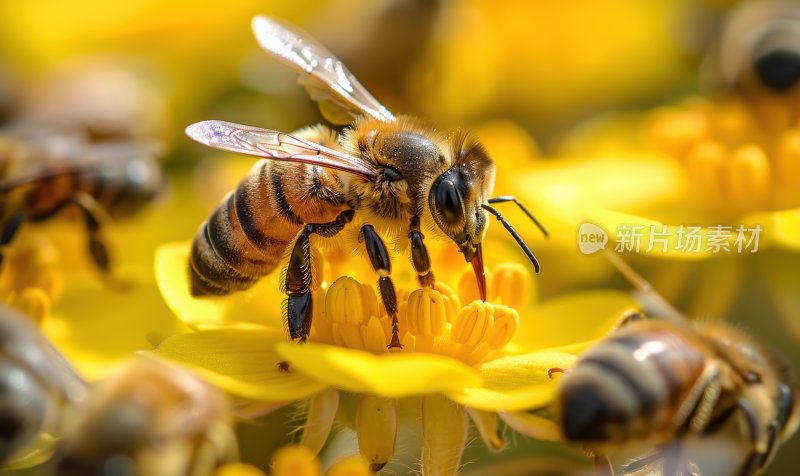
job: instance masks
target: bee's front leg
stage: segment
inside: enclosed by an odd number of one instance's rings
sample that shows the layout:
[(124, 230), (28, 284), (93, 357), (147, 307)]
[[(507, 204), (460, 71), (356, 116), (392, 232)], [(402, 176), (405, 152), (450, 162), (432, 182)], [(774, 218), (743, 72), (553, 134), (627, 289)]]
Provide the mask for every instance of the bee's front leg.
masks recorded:
[(416, 272), (419, 284), (423, 287), (434, 288), (435, 277), (430, 268), (430, 257), (424, 242), (424, 236), (421, 231), (420, 224), (420, 217), (416, 214), (412, 219), (408, 236), (411, 241), (411, 252), (412, 262)]
[(388, 251), (385, 246), (382, 240), (375, 230), (373, 226), (367, 224), (362, 227), (361, 231), (370, 261), (374, 270), (379, 274), (379, 288), (382, 300), (387, 313), (391, 317), (392, 331), (392, 335), (391, 340), (388, 346), (391, 349), (402, 349), (402, 345), (399, 338), (399, 325), (397, 311), (398, 307), (396, 293), (393, 282), (390, 277), (391, 271), (391, 262)]
[(310, 331), (313, 308), (311, 288), (312, 280), (312, 265), (310, 243), (310, 237), (313, 233), (323, 237), (332, 237), (341, 231), (353, 218), (354, 210), (346, 210), (338, 215), (333, 222), (318, 224), (306, 224), (299, 233), (296, 239), (290, 255), (284, 278), (283, 289), (287, 296), (287, 318), (290, 335), (292, 339), (297, 339), (301, 342), (305, 342)]

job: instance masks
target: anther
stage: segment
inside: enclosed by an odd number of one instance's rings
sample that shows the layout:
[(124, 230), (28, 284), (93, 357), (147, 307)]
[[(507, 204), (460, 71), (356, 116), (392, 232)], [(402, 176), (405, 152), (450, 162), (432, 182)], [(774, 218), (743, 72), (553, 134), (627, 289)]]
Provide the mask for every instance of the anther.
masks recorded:
[(453, 289), (443, 282), (437, 281), (434, 287), (435, 290), (439, 291), (445, 305), (445, 311), (448, 323), (453, 323), (457, 315), (461, 308), (461, 302), (458, 296)]
[(514, 337), (519, 327), (519, 315), (517, 311), (510, 307), (502, 305), (494, 305), (493, 322), (487, 339), (487, 343), (490, 349), (497, 350), (504, 348)]
[(429, 337), (434, 336), (440, 336), (444, 334), (447, 321), (446, 307), (442, 295), (434, 289), (422, 288), (412, 292), (407, 301), (406, 313), (408, 328), (412, 335)]
[(797, 184), (800, 179), (800, 129), (791, 129), (783, 134), (779, 139), (776, 148), (775, 160), (776, 174), (776, 179), (780, 180), (783, 185), (792, 185)]
[(493, 324), (493, 306), (488, 303), (477, 300), (464, 307), (457, 316), (451, 332), (451, 337), (454, 342), (463, 344), (469, 347), (475, 347), (479, 344), (487, 339)]
[(741, 203), (746, 202), (756, 204), (764, 198), (769, 189), (770, 175), (770, 168), (768, 160), (763, 149), (754, 145), (739, 147), (732, 155), (728, 171), (728, 183), (732, 198), (737, 199)]
[(696, 189), (701, 190), (703, 196), (715, 199), (719, 197), (723, 190), (722, 185), (724, 179), (722, 171), (727, 157), (727, 151), (719, 142), (708, 140), (697, 143), (693, 146), (689, 152), (687, 160), (687, 167), (689, 175)]
[(328, 320), (333, 323), (358, 326), (366, 321), (368, 309), (364, 299), (362, 286), (359, 282), (352, 278), (345, 276), (338, 279), (331, 285), (327, 291), (325, 299), (325, 314)]
[(493, 277), (493, 283), (492, 288), (495, 301), (511, 307), (518, 309), (526, 305), (530, 298), (532, 285), (531, 275), (527, 268), (520, 263), (509, 262), (501, 263), (494, 267), (492, 275)]
[(364, 349), (375, 354), (387, 353), (387, 341), (384, 328), (379, 318), (375, 317), (370, 317), (368, 320), (366, 325), (360, 326), (360, 334), (364, 345)]
[(682, 110), (671, 108), (665, 108), (656, 111), (653, 115), (653, 125), (651, 129), (651, 139), (655, 146), (670, 155), (679, 159), (683, 159), (690, 146), (707, 136), (709, 126), (707, 118), (700, 111)]

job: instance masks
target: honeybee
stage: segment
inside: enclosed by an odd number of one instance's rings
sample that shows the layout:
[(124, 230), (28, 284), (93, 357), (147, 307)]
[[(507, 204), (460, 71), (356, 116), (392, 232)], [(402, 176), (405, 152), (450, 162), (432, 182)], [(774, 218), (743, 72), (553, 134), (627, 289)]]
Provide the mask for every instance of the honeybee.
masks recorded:
[(0, 463), (6, 463), (23, 454), (27, 448), (31, 448), (42, 433), (61, 434), (63, 430), (63, 417), (67, 409), (77, 404), (85, 396), (86, 385), (65, 359), (42, 335), (30, 319), (0, 303), (0, 423)]
[[(556, 423), (530, 414), (505, 415), (510, 424), (530, 436), (551, 438), (582, 445), (594, 452), (604, 473), (612, 471), (606, 455), (631, 450), (658, 449), (622, 467), (625, 474), (632, 474), (658, 463), (662, 464), (661, 475), (699, 474), (697, 466), (686, 454), (687, 442), (718, 441), (744, 446), (732, 456), (744, 455), (735, 472), (738, 476), (759, 474), (770, 462), (780, 444), (794, 433), (800, 420), (800, 398), (788, 363), (762, 342), (739, 329), (721, 322), (691, 322), (686, 318), (675, 319), (670, 308), (661, 318), (645, 319), (638, 311), (627, 314), (609, 336), (582, 354), (570, 369), (550, 369), (564, 372), (552, 412)], [(732, 460), (706, 454), (704, 458), (719, 467), (728, 467)], [(636, 282), (646, 284), (641, 290), (650, 295), (654, 291), (636, 274)], [(633, 270), (622, 269), (627, 276)]]
[(301, 75), (300, 80), (327, 120), (338, 125), (351, 124), (341, 135), (319, 124), (292, 134), (219, 121), (205, 121), (188, 126), (187, 135), (202, 144), (222, 150), (263, 157), (197, 232), (192, 247), (190, 263), (191, 291), (194, 296), (227, 294), (247, 288), (275, 269), (285, 254), (289, 257), (283, 285), (287, 298), (287, 317), (290, 336), (303, 342), (309, 334), (312, 311), (311, 235), (328, 239), (347, 229), (356, 231), (379, 278), (378, 286), (385, 309), (392, 320), (391, 350), (401, 348), (398, 334), (397, 301), (391, 275), (391, 258), (378, 229), (408, 251), (420, 285), (432, 287), (435, 281), (424, 239), (423, 228), (434, 235), (443, 235), (453, 241), (474, 270), (482, 299), (486, 294), (482, 247), (489, 215), (494, 215), (512, 235), (539, 272), (539, 262), (520, 236), (492, 204), (513, 201), (546, 233), (543, 227), (515, 197), (492, 197), (496, 168), (481, 143), (463, 132), (446, 136), (417, 118), (393, 115), (370, 94), (331, 52), (314, 40), (270, 18), (258, 15), (251, 23), (260, 46)]
[(94, 385), (56, 457), (57, 463), (56, 473), (61, 476), (83, 476), (89, 474), (99, 476), (209, 476), (216, 467), (238, 458), (238, 451), (230, 420), (227, 400), (220, 392), (188, 372), (174, 365), (159, 361), (142, 359), (129, 363), (109, 378)]
[(775, 94), (784, 94), (794, 89), (800, 81), (800, 6), (793, 0), (746, 1), (732, 11), (726, 21), (718, 42), (707, 59), (704, 68), (705, 80), (713, 86), (740, 90), (750, 94), (764, 91)]
[(154, 147), (142, 142), (127, 140), (113, 140), (92, 143), (75, 128), (35, 123), (18, 125), (0, 132), (0, 168), (2, 172), (0, 185), (0, 264), (3, 248), (11, 243), (23, 223), (46, 221), (66, 208), (73, 207), (80, 211), (88, 231), (88, 247), (92, 260), (105, 275), (110, 276), (111, 268), (109, 253), (103, 237), (103, 227), (109, 220), (130, 216), (152, 202), (164, 187), (164, 178), (155, 157)]

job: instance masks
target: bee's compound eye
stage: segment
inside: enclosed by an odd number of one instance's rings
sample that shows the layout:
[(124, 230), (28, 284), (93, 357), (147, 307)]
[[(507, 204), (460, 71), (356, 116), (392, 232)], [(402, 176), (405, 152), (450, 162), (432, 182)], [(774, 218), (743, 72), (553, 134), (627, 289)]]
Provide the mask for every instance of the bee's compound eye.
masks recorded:
[(437, 209), (444, 220), (451, 225), (460, 222), (463, 217), (463, 211), (462, 200), (455, 185), (451, 180), (443, 179), (436, 186), (434, 192), (434, 196)]
[(771, 51), (759, 57), (755, 63), (755, 70), (759, 78), (764, 85), (775, 91), (781, 92), (789, 89), (797, 83), (800, 78), (800, 53), (788, 50), (780, 49)]
[(20, 449), (28, 444), (36, 438), (43, 427), (47, 409), (47, 395), (37, 381), (17, 366), (2, 362), (0, 368), (0, 461), (6, 460), (12, 456)]

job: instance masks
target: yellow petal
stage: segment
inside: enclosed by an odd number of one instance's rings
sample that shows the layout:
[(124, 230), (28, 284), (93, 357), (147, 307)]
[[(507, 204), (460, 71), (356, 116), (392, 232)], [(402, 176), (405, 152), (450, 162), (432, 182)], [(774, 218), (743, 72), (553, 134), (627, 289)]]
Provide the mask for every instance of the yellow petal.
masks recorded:
[(523, 313), (520, 317), (520, 324), (518, 332), (512, 343), (512, 349), (522, 353), (537, 349), (561, 347), (563, 351), (578, 352), (595, 340), (604, 336), (626, 310), (637, 307), (635, 300), (627, 293), (616, 291), (590, 291), (569, 294), (548, 300), (542, 305)]
[(481, 378), (477, 371), (457, 360), (439, 355), (416, 353), (393, 353), (376, 355), (363, 351), (313, 343), (300, 345), (284, 342), (277, 345), (277, 352), (294, 368), (325, 384), (354, 392), (367, 393), (394, 398), (452, 391), (465, 387), (480, 386)]
[(794, 251), (800, 250), (800, 209), (790, 209), (763, 215), (763, 216), (753, 219), (752, 223), (763, 223), (766, 230), (763, 234), (764, 240)]
[(131, 289), (121, 292), (104, 288), (93, 274), (73, 279), (68, 283), (68, 290), (55, 305), (52, 314), (42, 323), (42, 331), (58, 348), (85, 378), (92, 380), (103, 377), (115, 365), (129, 358), (132, 353), (152, 348), (151, 339), (186, 331), (185, 326), (177, 320), (165, 305), (153, 282), (137, 282)]
[(259, 401), (286, 402), (302, 399), (310, 396), (326, 387), (326, 383), (313, 379), (293, 366), (287, 371), (278, 368), (284, 358), (275, 352), (275, 346), (286, 339), (282, 332), (272, 329), (216, 329), (176, 335), (165, 339), (151, 354), (187, 365), (213, 384), (235, 395)]
[(541, 408), (551, 403), (557, 390), (556, 381), (549, 378), (548, 371), (553, 368), (567, 368), (573, 364), (577, 357), (572, 354), (554, 350), (546, 350), (538, 352), (502, 358), (483, 364), (480, 369), (484, 382), (482, 387), (466, 388), (460, 391), (448, 393), (447, 396), (457, 402), (474, 409), (490, 411), (514, 411)]
[[(708, 229), (701, 229), (698, 238), (700, 249), (695, 249), (691, 240), (684, 239), (679, 243), (678, 235), (682, 224), (703, 221), (697, 214), (696, 207), (689, 205), (685, 172), (675, 160), (656, 155), (599, 157), (587, 160), (562, 160), (545, 167), (531, 167), (516, 174), (516, 187), (530, 207), (541, 212), (540, 219), (550, 227), (552, 241), (561, 245), (576, 248), (578, 226), (588, 221), (600, 226), (608, 233), (611, 239), (607, 246), (615, 247), (615, 243), (626, 245), (634, 252), (651, 256), (692, 260), (705, 259), (714, 254), (706, 248)], [(522, 223), (522, 233), (528, 231)]]
[(165, 244), (156, 249), (155, 268), (156, 280), (165, 301), (176, 316), (188, 325), (197, 328), (212, 328), (225, 326), (233, 322), (250, 322), (274, 326), (280, 328), (283, 324), (281, 304), (284, 299), (278, 284), (280, 273), (276, 271), (265, 277), (251, 289), (228, 296), (218, 296), (197, 298), (190, 294), (188, 265), (191, 243), (188, 241)]

